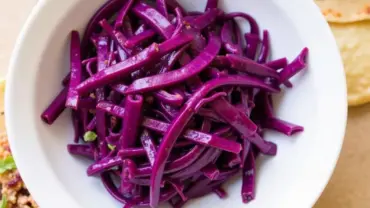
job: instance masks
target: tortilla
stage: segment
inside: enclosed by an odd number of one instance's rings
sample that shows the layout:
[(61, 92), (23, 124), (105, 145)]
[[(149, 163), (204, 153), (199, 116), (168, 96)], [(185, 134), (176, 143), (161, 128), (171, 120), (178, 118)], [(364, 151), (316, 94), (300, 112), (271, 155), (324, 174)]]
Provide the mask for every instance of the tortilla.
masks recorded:
[(330, 22), (345, 23), (358, 21), (365, 20), (370, 20), (370, 0), (315, 0), (316, 3), (320, 8), (327, 21)]
[(351, 107), (352, 106), (364, 104), (370, 101), (370, 21), (360, 21), (362, 22), (348, 23), (343, 24), (337, 23), (330, 23), (331, 28), (335, 37), (337, 41), (337, 44), (341, 52), (347, 79), (348, 103)]

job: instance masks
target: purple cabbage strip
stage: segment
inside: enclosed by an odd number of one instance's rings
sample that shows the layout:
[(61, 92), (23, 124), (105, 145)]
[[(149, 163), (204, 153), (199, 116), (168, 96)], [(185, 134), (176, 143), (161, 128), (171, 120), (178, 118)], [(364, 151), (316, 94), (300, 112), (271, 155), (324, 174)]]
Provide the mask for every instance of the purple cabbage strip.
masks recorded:
[(124, 204), (130, 204), (132, 203), (130, 199), (128, 199), (123, 196), (122, 195), (117, 188), (112, 179), (109, 172), (106, 172), (102, 173), (101, 177), (103, 184), (107, 190), (112, 196), (114, 198), (118, 201)]
[(155, 115), (156, 118), (160, 118), (160, 119), (165, 121), (167, 122), (171, 122), (172, 120), (172, 118), (170, 117), (165, 113), (159, 110), (152, 110), (152, 111)]
[(104, 19), (99, 22), (99, 23), (101, 26), (111, 37), (118, 45), (120, 47), (124, 50), (127, 55), (131, 55), (132, 54), (132, 50), (125, 48), (125, 46), (124, 45), (127, 39), (123, 33), (117, 30), (114, 30), (114, 28), (110, 26), (106, 19)]
[(258, 36), (260, 35), (259, 27), (256, 21), (253, 17), (248, 14), (240, 12), (232, 12), (234, 13), (229, 13), (224, 15), (224, 19), (229, 20), (229, 19), (233, 19), (237, 17), (243, 18), (248, 21), (250, 25), (251, 31), (250, 33), (255, 34)]
[[(97, 71), (99, 72), (107, 68), (109, 63), (109, 56), (108, 41), (109, 41), (107, 36), (101, 36), (98, 38), (97, 49)], [(96, 95), (98, 102), (103, 100), (105, 99), (104, 92), (103, 93), (104, 89), (102, 88), (98, 88), (96, 92)]]
[(220, 172), (216, 165), (214, 164), (208, 164), (208, 165), (201, 169), (201, 170), (206, 177), (211, 180), (216, 180), (219, 176)]
[(185, 196), (185, 195), (183, 191), (184, 191), (184, 185), (180, 183), (182, 182), (176, 181), (176, 182), (172, 180), (169, 180), (168, 183), (170, 183), (172, 187), (176, 190), (178, 194), (184, 202), (185, 201), (189, 199)]
[(76, 110), (78, 107), (80, 97), (76, 89), (77, 86), (81, 83), (82, 79), (82, 75), (81, 56), (80, 40), (79, 33), (76, 31), (72, 31), (71, 35), (70, 62), (71, 78), (69, 84), (68, 95), (67, 93), (66, 107), (68, 107)]
[(41, 118), (44, 122), (50, 125), (52, 125), (58, 117), (62, 114), (66, 107), (65, 108), (65, 104), (67, 99), (68, 88), (65, 87), (52, 102), (44, 112), (42, 113)]
[(121, 148), (125, 148), (132, 147), (135, 145), (138, 134), (139, 126), (141, 122), (142, 116), (143, 101), (144, 102), (142, 95), (130, 95), (126, 97), (125, 102), (125, 113), (123, 119), (122, 135), (121, 140)]
[(113, 90), (123, 95), (125, 92), (127, 88), (127, 85), (121, 84), (116, 84), (111, 86)]
[(124, 42), (124, 46), (130, 49), (134, 49), (133, 48), (139, 45), (141, 45), (141, 43), (150, 39), (156, 35), (156, 32), (154, 30), (148, 29), (141, 33), (134, 36), (128, 39)]
[(255, 137), (257, 131), (257, 127), (246, 115), (242, 113), (228, 102), (224, 99), (220, 99), (215, 101), (211, 105), (216, 112), (218, 114), (232, 126), (242, 135), (243, 139), (247, 139), (254, 144), (265, 154), (272, 155), (276, 155), (277, 148), (274, 143), (264, 141), (261, 137)]
[(179, 8), (183, 14), (187, 14), (184, 8), (179, 4), (177, 0), (166, 0), (166, 3), (169, 9), (173, 11), (177, 8)]
[(234, 38), (233, 35), (234, 37), (233, 26), (234, 26), (232, 21), (228, 21), (224, 23), (224, 24), (221, 31), (221, 38), (223, 45), (223, 46), (227, 52), (233, 54), (242, 55), (242, 50), (241, 46), (237, 43), (234, 43), (235, 36)]
[(287, 88), (293, 88), (293, 84), (289, 81), (287, 81), (283, 83)]
[[(100, 21), (109, 17), (114, 13), (118, 11), (123, 6), (124, 2), (121, 0), (110, 0), (112, 1), (107, 1), (94, 15), (90, 20), (88, 24), (84, 33), (83, 39), (81, 44), (81, 48), (83, 49), (87, 48), (89, 40), (93, 33), (94, 33), (99, 22)], [(87, 54), (87, 51), (83, 50), (82, 54), (84, 58)]]
[(240, 169), (236, 168), (232, 169), (229, 169), (221, 171), (218, 179), (216, 180), (222, 181), (220, 180), (224, 180), (233, 176), (238, 173), (239, 173)]
[(122, 47), (117, 44), (116, 45), (117, 50), (118, 54), (118, 57), (121, 62), (127, 59), (128, 59), (128, 54)]
[(205, 167), (214, 160), (218, 158), (221, 154), (223, 152), (217, 149), (207, 149), (202, 155), (202, 156), (198, 158), (195, 162), (186, 168), (170, 176), (171, 178), (175, 179), (188, 178), (194, 175), (196, 172), (201, 171), (201, 169)]
[(82, 131), (84, 131), (85, 132), (87, 128), (87, 126), (89, 122), (89, 110), (87, 109), (80, 109), (80, 111), (79, 118), (82, 124)]
[(82, 156), (86, 157), (90, 159), (94, 159), (93, 151), (89, 145), (73, 144), (69, 144), (67, 147), (69, 153), (75, 155)]
[(205, 11), (209, 10), (210, 9), (217, 8), (218, 6), (218, 0), (208, 0), (207, 3)]
[(280, 83), (284, 83), (287, 81), (296, 74), (302, 70), (306, 68), (307, 64), (306, 64), (308, 53), (309, 52), (308, 48), (304, 48), (300, 53), (295, 60), (294, 60), (279, 73), (280, 77)]
[(200, 197), (212, 192), (214, 188), (219, 186), (225, 181), (216, 181), (213, 183), (207, 178), (202, 178), (192, 184), (191, 185), (185, 193), (187, 197), (191, 198), (195, 198)]
[(157, 153), (156, 147), (154, 143), (153, 138), (152, 138), (147, 130), (144, 130), (140, 138), (142, 145), (145, 151), (149, 161), (152, 166), (154, 163), (155, 158)]
[(91, 43), (96, 47), (97, 47), (98, 36), (99, 35), (94, 33), (90, 38)]
[(265, 65), (270, 68), (277, 70), (284, 68), (288, 65), (288, 61), (287, 58), (280, 58), (282, 59), (277, 59), (266, 63)]
[(304, 128), (301, 126), (296, 125), (280, 119), (272, 117), (268, 118), (267, 118), (264, 123), (263, 126), (268, 129), (272, 129), (284, 134), (288, 136), (291, 136), (295, 134), (296, 133), (304, 131)]
[(231, 54), (227, 54), (226, 57), (227, 58), (229, 63), (230, 63), (230, 67), (241, 72), (245, 72), (253, 74), (260, 76), (266, 77), (279, 78), (279, 74), (275, 70), (268, 67), (264, 65), (260, 64), (257, 63), (252, 60), (245, 57), (240, 56)]
[(218, 53), (220, 49), (221, 44), (219, 38), (212, 36), (207, 46), (202, 53), (198, 56), (191, 62), (187, 65), (180, 69), (166, 73), (150, 77), (139, 79), (133, 82), (129, 87), (126, 92), (128, 94), (148, 92), (178, 84), (198, 74), (207, 67), (208, 67)]
[[(173, 106), (180, 106), (183, 104), (184, 100), (183, 96), (182, 96), (179, 94), (172, 94), (164, 90), (159, 90), (161, 91), (155, 92), (154, 91), (153, 96), (165, 104)], [(122, 84), (117, 84), (112, 86), (112, 89), (117, 92), (123, 95), (124, 95), (128, 87), (126, 85)]]
[(109, 158), (105, 158), (89, 166), (87, 170), (87, 173), (89, 176), (94, 175), (98, 173), (100, 173), (110, 169), (116, 166), (121, 165), (123, 160), (121, 157), (117, 156), (115, 157)]
[(79, 118), (79, 114), (80, 112), (76, 110), (72, 110), (72, 115), (71, 113), (73, 127), (74, 133), (74, 143), (78, 143), (81, 135), (82, 134), (81, 130), (82, 132), (81, 124)]
[(131, 199), (134, 196), (135, 192), (136, 185), (129, 181), (135, 177), (136, 167), (135, 163), (132, 160), (126, 159), (122, 161), (121, 183), (120, 186), (120, 191), (125, 197), (130, 196)]
[(214, 9), (210, 9), (203, 14), (194, 19), (193, 21), (189, 22), (191, 26), (200, 31), (204, 29), (216, 21), (217, 17), (221, 16), (223, 13), (222, 11), (216, 8)]
[(110, 133), (109, 136), (106, 137), (107, 142), (110, 144), (118, 144), (120, 138), (120, 134), (118, 133)]
[(216, 195), (217, 193), (217, 196), (221, 199), (223, 199), (227, 197), (227, 193), (222, 187), (218, 187), (213, 190)]
[(89, 123), (86, 128), (87, 131), (93, 131), (96, 127), (96, 117), (94, 117)]
[(235, 35), (235, 41), (239, 48), (240, 48), (241, 53), (242, 55), (243, 49), (243, 43), (244, 45), (243, 40), (243, 38), (242, 31), (240, 27), (236, 21), (234, 20), (232, 20), (233, 26), (234, 26), (234, 30), (233, 30), (235, 34), (234, 37)]
[(168, 12), (167, 7), (166, 0), (156, 0), (156, 4), (158, 12), (162, 14), (165, 18), (168, 18)]
[(168, 21), (166, 17), (161, 14), (155, 9), (144, 3), (137, 3), (133, 8), (132, 10), (134, 14), (135, 14), (140, 18), (141, 18), (149, 25), (166, 39), (170, 39), (175, 29), (175, 27)]
[(184, 23), (183, 14), (181, 13), (181, 9), (177, 8), (175, 10), (176, 15), (177, 25), (173, 35), (174, 36), (181, 32), (183, 29), (185, 25)]
[(153, 96), (157, 99), (164, 103), (165, 104), (173, 106), (181, 106), (184, 102), (184, 98), (179, 94), (172, 94), (163, 90), (153, 93)]
[[(149, 177), (145, 177), (143, 178), (135, 178), (130, 180), (130, 182), (131, 182), (138, 185), (145, 186), (149, 186), (150, 184), (150, 179)], [(164, 184), (168, 181), (162, 181), (161, 186), (162, 189), (166, 184)]]
[[(99, 147), (103, 157), (108, 155), (108, 151), (107, 144), (105, 140), (106, 136), (106, 120), (105, 113), (100, 110), (96, 110), (96, 123)], [(97, 58), (98, 56), (97, 63), (98, 67), (97, 71), (99, 72), (102, 71), (107, 68), (109, 60), (108, 61), (109, 58), (108, 37), (104, 36), (100, 36), (98, 37), (97, 46)], [(99, 102), (104, 101), (106, 96), (104, 87), (101, 87), (96, 89), (96, 96), (97, 102)]]
[(268, 117), (273, 117), (274, 113), (273, 104), (272, 95), (267, 93), (261, 93), (264, 95), (263, 98), (264, 105), (265, 109), (265, 113), (267, 116)]
[[(97, 57), (91, 57), (93, 58), (88, 58), (84, 60), (82, 60), (81, 64), (84, 66), (90, 63), (98, 62), (97, 61)], [(110, 58), (114, 58), (113, 59), (118, 55), (118, 52), (117, 51), (113, 51), (113, 54), (109, 54), (114, 56)], [(111, 49), (110, 52), (112, 52)], [(70, 76), (70, 74), (67, 75)], [(68, 77), (64, 78), (67, 79), (67, 78)], [(68, 81), (69, 83), (69, 80)]]
[(256, 170), (255, 163), (255, 159), (253, 151), (250, 151), (245, 162), (245, 164), (243, 170), (243, 177), (242, 188), (241, 193), (244, 204), (249, 202), (255, 198), (255, 178)]
[(260, 87), (274, 91), (277, 91), (259, 80), (253, 79), (250, 77), (230, 76), (226, 78), (221, 78), (207, 82), (195, 93), (193, 95), (184, 106), (178, 117), (173, 122), (169, 129), (167, 131), (165, 135), (158, 151), (157, 158), (153, 166), (153, 172), (151, 177), (150, 196), (150, 205), (155, 208), (159, 202), (159, 195), (160, 183), (162, 179), (165, 163), (167, 160), (176, 140), (184, 129), (186, 125), (194, 114), (194, 110), (199, 101), (205, 97), (209, 92), (216, 88), (221, 87), (227, 85), (240, 85), (248, 87)]
[[(220, 167), (227, 168), (233, 168), (238, 165), (241, 165), (242, 159), (239, 154), (235, 154), (229, 153), (224, 152), (220, 157), (217, 162), (217, 163)], [(243, 153), (242, 151), (241, 154)], [(244, 152), (244, 149), (243, 150)]]
[[(97, 57), (93, 57), (91, 58), (87, 58), (89, 59), (82, 60), (81, 64), (84, 66), (89, 63), (92, 62), (96, 62), (97, 61)], [(67, 77), (71, 75), (69, 73)]]
[(215, 101), (216, 100), (220, 99), (220, 98), (228, 96), (226, 92), (218, 92), (220, 93), (215, 93), (215, 94), (207, 98), (202, 99), (196, 107), (195, 109), (198, 113), (199, 109), (200, 109), (204, 106)]
[(97, 103), (96, 99), (88, 98), (82, 98), (84, 99), (80, 99), (80, 104), (79, 108), (82, 109), (95, 109)]
[(244, 35), (246, 41), (246, 45), (245, 54), (247, 58), (254, 60), (256, 59), (257, 52), (259, 48), (261, 40), (260, 40), (259, 36), (255, 34), (248, 33)]
[[(190, 46), (191, 50), (190, 51), (193, 56), (197, 56), (205, 49), (207, 42), (206, 38), (198, 31), (195, 29), (190, 29), (192, 28), (186, 30), (186, 31), (194, 36), (194, 39)], [(188, 60), (191, 61), (191, 60), (192, 59)]]
[[(122, 157), (135, 157), (144, 156), (148, 153), (147, 152), (144, 148), (125, 148), (121, 150), (120, 150), (118, 154)], [(190, 141), (184, 141), (176, 144), (174, 148), (181, 148), (188, 147), (193, 145), (194, 147), (194, 143)], [(156, 146), (155, 149), (156, 149), (160, 146)]]
[(124, 20), (126, 16), (133, 4), (134, 4), (135, 0), (128, 0), (119, 12), (118, 12), (115, 23), (115, 29), (120, 29), (122, 26), (124, 22)]
[(173, 69), (173, 68), (177, 61), (178, 62), (185, 52), (189, 46), (190, 45), (184, 45), (183, 47), (176, 51), (172, 52), (173, 53), (169, 56), (167, 64), (164, 65), (160, 72), (161, 73), (165, 73)]
[(71, 73), (70, 72), (63, 78), (62, 83), (62, 84), (64, 87), (68, 85), (70, 80), (70, 75)]
[(132, 37), (134, 34), (132, 22), (130, 17), (129, 16), (125, 16), (123, 26), (123, 30), (124, 34), (128, 37)]
[(86, 72), (88, 73), (89, 77), (92, 77), (94, 74), (92, 69), (93, 65), (92, 67), (93, 62), (90, 62), (86, 64)]
[(245, 139), (243, 139), (243, 149), (241, 153), (241, 168), (243, 168), (245, 164), (245, 162), (249, 153), (252, 148), (250, 147), (252, 146), (250, 141)]
[(225, 56), (219, 56), (221, 55), (217, 56), (216, 57), (213, 61), (212, 65), (213, 67), (222, 68), (230, 68), (230, 64), (229, 59)]
[(81, 94), (85, 94), (92, 90), (105, 85), (113, 83), (117, 81), (122, 77), (127, 76), (133, 72), (144, 66), (149, 64), (157, 60), (162, 56), (188, 43), (192, 40), (192, 36), (181, 34), (168, 40), (160, 44), (153, 44), (139, 53), (117, 64), (107, 68), (104, 70), (99, 72), (92, 77), (86, 80), (77, 87), (78, 92)]
[(246, 113), (247, 116), (250, 116), (252, 111), (255, 106), (254, 102), (251, 99), (248, 90), (244, 89), (239, 89), (240, 93), (240, 96), (241, 102), (238, 107), (242, 112)]
[(267, 59), (269, 58), (270, 52), (270, 42), (269, 33), (266, 29), (264, 32), (263, 30), (263, 34), (262, 45), (260, 55), (257, 62), (260, 63), (266, 63)]
[(167, 105), (163, 102), (159, 102), (158, 111), (159, 111), (164, 115), (167, 120), (172, 121), (177, 115), (179, 111), (178, 110), (178, 109), (171, 107), (173, 106)]
[(214, 122), (222, 123), (226, 123), (223, 119), (216, 114), (212, 109), (211, 109), (202, 108), (197, 111), (197, 114), (210, 120)]

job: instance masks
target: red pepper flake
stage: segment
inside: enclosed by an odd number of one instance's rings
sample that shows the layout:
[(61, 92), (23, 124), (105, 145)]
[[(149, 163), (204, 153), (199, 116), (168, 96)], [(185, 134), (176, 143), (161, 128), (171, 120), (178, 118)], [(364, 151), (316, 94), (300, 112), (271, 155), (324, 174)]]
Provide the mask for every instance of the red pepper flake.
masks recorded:
[(370, 5), (366, 5), (368, 6), (365, 6), (365, 12), (366, 14), (370, 14)]
[(338, 17), (342, 17), (342, 14), (340, 12), (336, 12), (334, 16), (340, 18)]

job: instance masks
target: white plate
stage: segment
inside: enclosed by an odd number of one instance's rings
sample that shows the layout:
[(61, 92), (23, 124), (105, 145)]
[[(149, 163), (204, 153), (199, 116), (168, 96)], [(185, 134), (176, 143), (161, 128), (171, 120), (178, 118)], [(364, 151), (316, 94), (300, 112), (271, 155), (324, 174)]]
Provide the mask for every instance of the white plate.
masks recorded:
[[(223, 0), (221, 6), (227, 11), (241, 11), (250, 13), (257, 19), (261, 27), (269, 30), (272, 36), (273, 58), (286, 56), (292, 60), (306, 45), (310, 50), (309, 61), (309, 69), (293, 81), (295, 87), (276, 100), (280, 117), (305, 126), (305, 132), (291, 139), (278, 134), (268, 133), (268, 139), (278, 143), (278, 155), (273, 158), (265, 158), (258, 170), (257, 199), (248, 205), (242, 204), (240, 194), (240, 180), (235, 181), (226, 187), (230, 196), (225, 200), (220, 200), (214, 194), (195, 201), (187, 207), (231, 207), (268, 208), (272, 207), (293, 208), (311, 207), (317, 199), (328, 182), (336, 163), (343, 141), (347, 112), (345, 79), (341, 61), (334, 39), (324, 19), (317, 8), (311, 0)], [(44, 208), (84, 208), (121, 207), (106, 193), (98, 178), (86, 177), (86, 168), (89, 162), (71, 156), (67, 153), (66, 144), (71, 141), (72, 135), (70, 117), (66, 112), (51, 128), (40, 121), (40, 115), (45, 108), (61, 88), (60, 81), (68, 70), (68, 48), (69, 34), (72, 29), (82, 30), (93, 13), (105, 0), (43, 0), (35, 7), (20, 36), (12, 58), (6, 93), (7, 126), (12, 150), (23, 178), (38, 203)], [(206, 0), (181, 0), (187, 8), (203, 8)]]

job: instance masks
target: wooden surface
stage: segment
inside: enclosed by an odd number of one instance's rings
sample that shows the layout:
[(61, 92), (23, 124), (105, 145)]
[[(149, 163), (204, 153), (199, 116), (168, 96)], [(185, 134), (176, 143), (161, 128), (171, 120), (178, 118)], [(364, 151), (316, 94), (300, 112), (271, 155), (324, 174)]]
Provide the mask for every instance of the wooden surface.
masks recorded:
[(342, 152), (335, 171), (326, 189), (314, 208), (317, 208), (366, 208), (370, 207), (370, 124), (370, 104), (359, 107), (350, 109), (348, 118), (346, 135)]
[[(317, 203), (316, 208), (366, 208), (370, 207), (370, 134), (370, 104), (362, 107), (351, 109), (349, 111), (349, 117), (346, 136), (341, 156), (334, 174), (322, 196)], [(1, 34), (0, 43), (0, 76), (4, 75), (9, 62), (10, 55), (16, 38), (19, 32), (21, 27), (36, 1), (37, 0), (13, 0), (11, 1), (4, 1), (0, 9), (0, 30)]]

